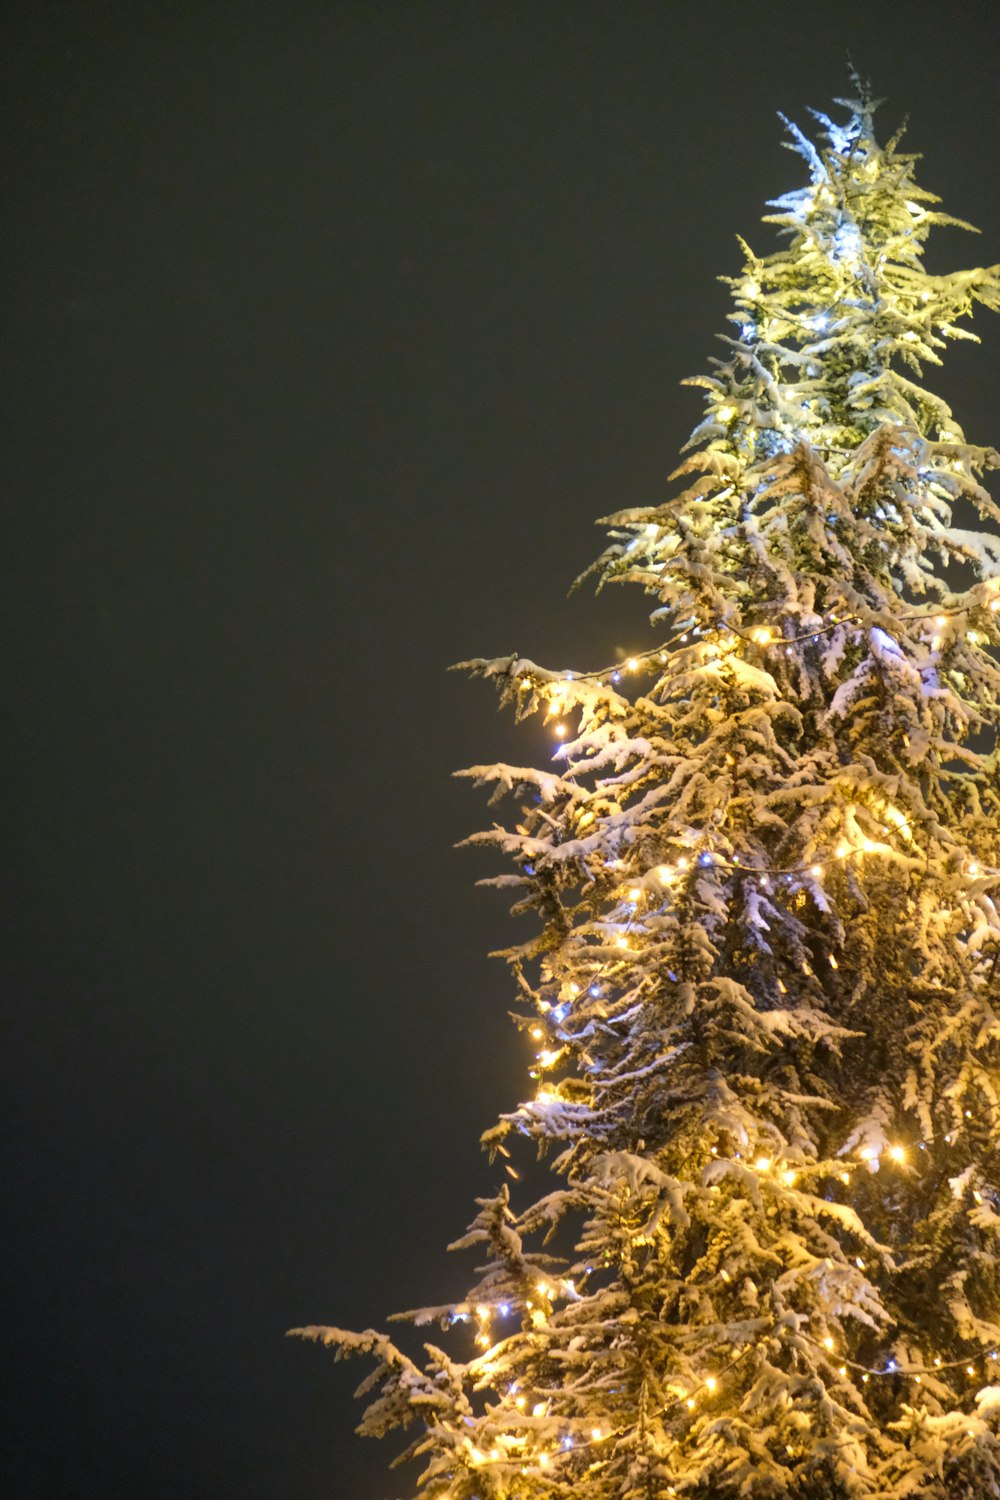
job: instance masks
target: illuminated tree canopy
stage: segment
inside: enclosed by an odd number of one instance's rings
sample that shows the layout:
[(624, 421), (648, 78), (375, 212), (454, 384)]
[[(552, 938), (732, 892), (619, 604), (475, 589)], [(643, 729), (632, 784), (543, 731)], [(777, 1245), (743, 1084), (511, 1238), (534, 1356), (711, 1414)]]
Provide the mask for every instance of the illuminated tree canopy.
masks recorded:
[(595, 671), (549, 671), (522, 657), (465, 663), (523, 717), (542, 714), (560, 741), (546, 769), (485, 764), (465, 772), (514, 806), (509, 825), (475, 835), (514, 865), (496, 879), (536, 921), (532, 937), (507, 951), (527, 1032), (536, 1045), (532, 1092), (483, 1138), (515, 1175), (519, 1142), (532, 1142), (551, 1164), (551, 1189), (527, 1207), (515, 1206), (517, 1186), (485, 1201), (460, 1246), (477, 1250), (481, 1270), (457, 1302), (406, 1316), (453, 1332), (418, 1365), (382, 1334), (300, 1329), (345, 1354), (375, 1355), (362, 1433), (409, 1427), (430, 1500), (839, 1499), (1000, 1496), (1000, 770), (996, 737), (1000, 714), (1000, 512), (979, 481), (1000, 455), (971, 443), (924, 377), (976, 304), (1000, 308), (1000, 266), (933, 276), (922, 265), (928, 231), (951, 220), (914, 180), (915, 158), (873, 134), (874, 103), (857, 79), (841, 125), (819, 114), (817, 142), (788, 126), (809, 181), (770, 204), (782, 248), (743, 256), (724, 353), (694, 380), (706, 402), (667, 501), (610, 516), (611, 542), (593, 569), (599, 584), (636, 583), (653, 601), (654, 645), (628, 662)]

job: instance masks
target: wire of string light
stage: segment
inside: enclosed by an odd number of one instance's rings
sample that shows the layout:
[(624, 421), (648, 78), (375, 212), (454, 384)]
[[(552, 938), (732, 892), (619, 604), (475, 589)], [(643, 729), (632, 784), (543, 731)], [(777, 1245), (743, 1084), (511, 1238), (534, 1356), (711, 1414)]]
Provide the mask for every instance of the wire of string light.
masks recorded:
[[(701, 627), (692, 622), (685, 624), (664, 642), (628, 657), (626, 661), (585, 672), (571, 671), (552, 675), (549, 681), (595, 682), (602, 686), (619, 681), (623, 671), (636, 672), (644, 665), (657, 661), (661, 664), (666, 662), (668, 650), (680, 644), (686, 644), (690, 634), (695, 633), (702, 637), (713, 630), (762, 649), (771, 647), (788, 648), (800, 643), (811, 642), (844, 626), (864, 627), (859, 616), (851, 614), (827, 618), (825, 622), (795, 636), (776, 636), (770, 626), (754, 627), (748, 631), (721, 622)], [(948, 620), (961, 618), (969, 614), (977, 606), (965, 605), (955, 609), (941, 607), (908, 613), (900, 617), (904, 623), (932, 618), (944, 627)], [(990, 613), (1000, 612), (1000, 591), (985, 606)], [(526, 687), (533, 683), (531, 672), (519, 674), (519, 686)]]

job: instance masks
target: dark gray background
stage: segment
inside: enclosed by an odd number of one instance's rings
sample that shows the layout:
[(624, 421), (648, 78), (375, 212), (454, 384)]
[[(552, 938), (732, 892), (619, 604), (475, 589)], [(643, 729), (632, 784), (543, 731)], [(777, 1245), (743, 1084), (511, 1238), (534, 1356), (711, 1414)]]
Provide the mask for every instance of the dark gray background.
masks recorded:
[[(613, 4), (42, 3), (7, 4), (2, 96), (6, 217), (7, 788), (12, 812), (3, 918), (10, 1308), (2, 1341), (15, 1427), (2, 1485), (11, 1500), (290, 1500), (397, 1495), (407, 1482), (380, 1479), (387, 1454), (353, 1439), (355, 1369), (282, 1338), (287, 1325), (326, 1320), (358, 1326), (462, 1290), (469, 1270), (443, 1254), (497, 1178), (478, 1151), (478, 1134), (524, 1090), (524, 1043), (509, 1025), (504, 970), (484, 955), (513, 937), (502, 899), (471, 888), (490, 863), (450, 847), (488, 817), (481, 799), (449, 774), (474, 760), (546, 757), (552, 742), (532, 725), (515, 736), (485, 689), (444, 673), (458, 657), (518, 649), (552, 665), (596, 666), (647, 640), (643, 598), (564, 596), (600, 544), (592, 519), (621, 505), (655, 501), (701, 406), (677, 381), (704, 368), (727, 303), (716, 275), (737, 270), (736, 232), (767, 248), (762, 200), (802, 181), (776, 120), (846, 91), (845, 51), (887, 96), (885, 134), (909, 111), (924, 182), (986, 231), (981, 241), (941, 231), (934, 268), (1000, 259), (995, 18), (989, 5)], [(937, 380), (972, 439), (999, 441), (1000, 328), (979, 320), (987, 347), (959, 346)]]

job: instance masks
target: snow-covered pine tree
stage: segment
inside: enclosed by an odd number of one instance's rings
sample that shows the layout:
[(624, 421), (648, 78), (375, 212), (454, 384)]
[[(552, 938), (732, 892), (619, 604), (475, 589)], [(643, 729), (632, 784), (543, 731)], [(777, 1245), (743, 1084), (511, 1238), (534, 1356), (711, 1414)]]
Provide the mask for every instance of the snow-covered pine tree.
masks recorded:
[(952, 508), (1000, 520), (976, 476), (1000, 456), (970, 443), (922, 375), (976, 301), (1000, 308), (1000, 267), (935, 276), (921, 262), (929, 228), (951, 222), (914, 181), (914, 157), (873, 136), (873, 101), (857, 81), (844, 125), (819, 115), (819, 145), (789, 126), (810, 181), (771, 204), (785, 248), (746, 260), (732, 286), (736, 330), (701, 386), (707, 399), (673, 500), (611, 517), (612, 542), (597, 565), (600, 581), (635, 582), (655, 599), (656, 645), (616, 671), (550, 672), (523, 658), (466, 663), (523, 716), (541, 712), (562, 738), (552, 770), (490, 765), (464, 772), (520, 803), (513, 826), (477, 836), (513, 858), (517, 910), (538, 913), (540, 934), (508, 953), (537, 1055), (537, 1090), (485, 1137), (504, 1157), (521, 1137), (552, 1154), (553, 1191), (516, 1212), (505, 1189), (486, 1201), (461, 1245), (480, 1251), (478, 1279), (456, 1304), (406, 1315), (419, 1324), (459, 1325), (454, 1353), (428, 1343), (422, 1367), (382, 1335), (313, 1327), (298, 1332), (377, 1359), (363, 1434), (411, 1425), (430, 1500), (662, 1500), (1000, 1496), (1000, 783), (995, 735), (1000, 721), (1000, 536), (952, 525)]

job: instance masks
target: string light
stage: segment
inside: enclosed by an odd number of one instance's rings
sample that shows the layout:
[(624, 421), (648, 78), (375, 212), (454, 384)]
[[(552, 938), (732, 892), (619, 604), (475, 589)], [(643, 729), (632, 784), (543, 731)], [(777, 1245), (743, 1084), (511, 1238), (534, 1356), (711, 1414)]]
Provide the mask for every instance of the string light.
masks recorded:
[[(836, 615), (831, 611), (823, 624), (812, 627), (796, 635), (777, 637), (769, 626), (751, 627), (747, 633), (728, 622), (724, 627), (718, 622), (697, 629), (713, 629), (724, 632), (715, 650), (731, 651), (743, 640), (763, 647), (778, 645), (786, 648), (797, 644), (816, 641), (820, 636), (843, 627), (863, 628), (861, 619), (855, 614)], [(950, 620), (967, 616), (971, 605), (932, 615), (929, 611), (910, 611), (902, 617), (903, 623), (916, 623), (928, 618), (938, 631), (946, 629)], [(620, 682), (621, 672), (617, 667), (606, 666), (586, 673), (561, 673), (561, 683), (603, 683), (607, 677), (614, 683)], [(670, 659), (661, 645), (628, 657), (624, 667), (633, 673), (654, 662), (664, 664)], [(520, 692), (532, 686), (544, 687), (544, 679), (535, 677), (529, 672), (522, 671), (517, 675), (515, 685)], [(1000, 611), (1000, 590), (984, 603), (988, 611), (994, 613)], [(687, 626), (677, 631), (667, 644), (676, 644), (687, 640)], [(729, 419), (737, 414), (733, 408), (721, 408), (731, 414)], [(647, 536), (653, 535), (647, 526), (644, 531)]]

